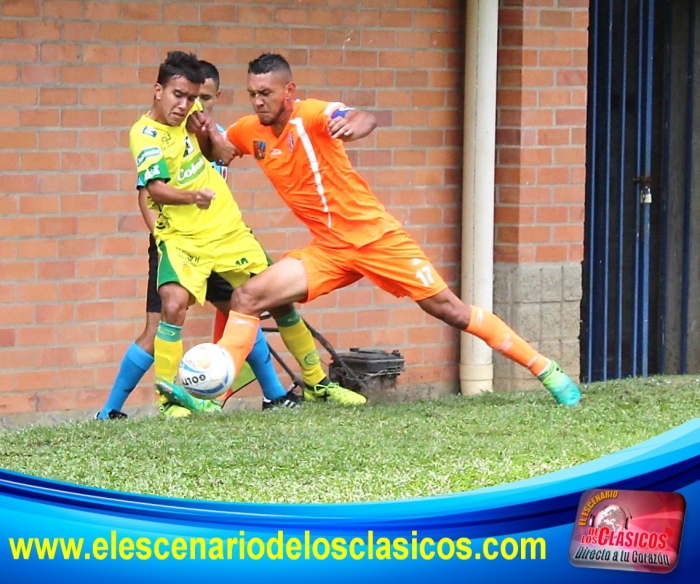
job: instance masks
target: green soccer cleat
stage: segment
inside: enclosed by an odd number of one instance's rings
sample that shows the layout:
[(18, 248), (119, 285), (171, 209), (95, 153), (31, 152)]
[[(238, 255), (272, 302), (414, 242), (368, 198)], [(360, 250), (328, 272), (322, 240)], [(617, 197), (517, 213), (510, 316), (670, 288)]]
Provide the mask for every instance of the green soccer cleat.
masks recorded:
[(161, 396), (165, 397), (168, 402), (187, 409), (193, 412), (220, 412), (222, 409), (220, 404), (214, 400), (204, 400), (196, 398), (190, 394), (183, 388), (175, 384), (159, 378), (155, 383), (156, 390)]
[(303, 392), (305, 401), (325, 401), (330, 400), (344, 406), (358, 406), (366, 404), (367, 398), (357, 392), (344, 388), (335, 382), (326, 381), (312, 386), (306, 384)]
[(550, 360), (550, 362), (546, 369), (537, 377), (550, 392), (559, 405), (576, 406), (582, 397), (579, 389), (572, 379), (564, 372), (556, 362)]

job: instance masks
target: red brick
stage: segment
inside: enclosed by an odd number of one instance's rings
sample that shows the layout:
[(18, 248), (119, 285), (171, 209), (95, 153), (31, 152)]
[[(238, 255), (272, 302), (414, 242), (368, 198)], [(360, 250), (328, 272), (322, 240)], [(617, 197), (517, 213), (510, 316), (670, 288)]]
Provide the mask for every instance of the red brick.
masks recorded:
[(147, 21), (152, 21), (160, 19), (161, 6), (161, 2), (119, 2), (122, 6), (122, 19), (126, 20)]
[[(57, 21), (45, 21), (41, 22), (33, 21), (25, 21), (20, 23), (21, 38), (38, 41), (53, 40), (58, 40), (60, 37), (60, 23)], [(42, 56), (43, 54), (43, 49), (45, 45), (42, 42)]]
[(77, 90), (73, 88), (62, 88), (42, 87), (39, 91), (39, 104), (43, 106), (49, 106), (54, 105), (67, 106), (77, 104)]
[(84, 18), (91, 21), (108, 20), (120, 20), (121, 7), (119, 2), (114, 1), (110, 2), (100, 1), (93, 1), (91, 2), (86, 2), (84, 8)]
[(0, 158), (0, 171), (12, 171), (16, 172), (20, 170), (20, 157), (19, 153), (4, 153)]
[(17, 288), (18, 299), (23, 302), (54, 302), (58, 299), (56, 286), (48, 282), (38, 284), (26, 282), (28, 283), (20, 283)]
[(11, 64), (2, 64), (0, 67), (0, 82), (5, 83), (13, 83), (19, 80), (19, 69), (17, 65)]
[(542, 10), (540, 13), (540, 26), (544, 27), (561, 28), (567, 28), (573, 26), (573, 13), (568, 10), (556, 10), (552, 11), (548, 10)]
[(77, 19), (82, 17), (82, 12), (83, 4), (82, 0), (42, 0), (43, 14), (44, 18), (73, 19)]
[(36, 231), (36, 220), (31, 217), (3, 217), (3, 231), (6, 236), (17, 236), (22, 237), (35, 235)]
[[(0, 325), (21, 325), (30, 324), (33, 322), (34, 314), (34, 307), (30, 305), (15, 305), (9, 310), (0, 311)], [(4, 272), (14, 279), (20, 279), (14, 275), (13, 277), (12, 263), (5, 262), (4, 265), (0, 264), (4, 270), (9, 265), (9, 269)]]
[[(53, 345), (56, 341), (56, 329), (53, 325), (43, 326), (31, 325), (33, 326), (21, 327), (17, 329), (17, 346), (48, 346)], [(53, 301), (56, 297), (47, 299), (46, 301)], [(44, 301), (41, 297), (35, 301)], [(30, 297), (24, 300), (31, 300)]]
[(100, 68), (93, 65), (66, 65), (61, 68), (61, 82), (70, 85), (75, 84), (79, 85), (88, 84), (95, 84), (101, 82)]
[(40, 16), (40, 5), (39, 0), (4, 0), (2, 7), (2, 15), (10, 17), (36, 17)]
[(74, 63), (79, 61), (80, 46), (76, 44), (42, 44), (41, 51), (41, 60), (45, 62), (57, 62)]
[(0, 45), (0, 59), (4, 61), (36, 61), (38, 57), (38, 45), (32, 43), (12, 42), (6, 42), (1, 44)]
[(5, 20), (0, 20), (0, 39), (16, 39), (19, 35), (19, 21), (12, 20), (8, 19), (3, 19)]
[[(0, 379), (2, 380), (4, 393), (0, 393), (0, 413), (7, 414), (11, 414), (24, 413), (36, 411), (36, 396), (33, 394), (27, 394), (5, 393), (14, 389), (14, 384), (10, 387), (4, 383), (4, 375)], [(10, 374), (5, 377), (10, 377)]]
[(568, 247), (565, 245), (537, 245), (535, 256), (535, 261), (542, 262), (555, 262), (562, 263), (568, 261)]

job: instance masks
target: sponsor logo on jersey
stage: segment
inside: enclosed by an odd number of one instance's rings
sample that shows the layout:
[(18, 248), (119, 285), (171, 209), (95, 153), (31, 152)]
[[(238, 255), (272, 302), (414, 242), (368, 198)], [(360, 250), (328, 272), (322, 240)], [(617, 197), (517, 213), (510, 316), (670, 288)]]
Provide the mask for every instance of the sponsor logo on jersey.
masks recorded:
[(143, 175), (144, 182), (147, 182), (152, 179), (156, 178), (160, 176), (160, 164), (156, 163), (146, 170)]
[(162, 157), (162, 152), (160, 148), (155, 146), (144, 149), (138, 156), (136, 160), (137, 167), (140, 167), (147, 159), (155, 157)]
[(266, 141), (253, 141), (253, 145), (254, 155), (257, 160), (264, 160), (266, 153)]
[(191, 182), (204, 171), (206, 164), (203, 156), (199, 155), (195, 159), (185, 162), (178, 172), (177, 178), (177, 182), (181, 185)]
[(145, 126), (142, 130), (142, 134), (155, 138), (157, 133), (155, 129), (156, 128), (154, 128), (150, 126)]
[(282, 154), (282, 152), (280, 149), (276, 148), (271, 151), (271, 156), (278, 156)]

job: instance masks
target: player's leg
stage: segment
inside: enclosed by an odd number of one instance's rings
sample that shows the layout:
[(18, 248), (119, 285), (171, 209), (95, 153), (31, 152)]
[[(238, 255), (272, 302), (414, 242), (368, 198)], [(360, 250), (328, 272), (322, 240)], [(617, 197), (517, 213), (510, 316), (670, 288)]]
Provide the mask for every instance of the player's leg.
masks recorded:
[[(301, 284), (294, 279), (299, 277), (299, 270), (292, 274), (286, 274), (285, 263), (276, 264), (268, 268), (267, 258), (258, 241), (243, 227), (240, 231), (218, 244), (218, 254), (214, 270), (231, 284), (234, 289), (231, 299), (231, 309), (222, 337), (218, 343), (226, 348), (232, 356), (236, 370), (240, 369), (253, 347), (258, 331), (260, 314), (266, 310), (304, 296), (305, 280)], [(242, 297), (238, 294), (247, 287), (253, 285), (248, 294), (244, 291)], [(233, 301), (237, 298), (244, 298), (245, 302)], [(303, 268), (299, 268), (303, 278)], [(255, 298), (256, 304), (249, 301)]]
[(127, 417), (121, 410), (130, 394), (153, 364), (153, 342), (160, 318), (160, 312), (146, 312), (146, 323), (143, 331), (136, 341), (129, 346), (123, 357), (108, 397), (101, 411), (96, 415), (96, 419), (115, 419)]
[[(246, 359), (261, 387), (264, 397), (263, 406), (285, 397), (287, 393), (281, 382), (274, 368), (268, 344), (260, 327), (258, 327), (258, 332), (251, 350)], [(207, 280), (207, 288), (206, 299), (217, 307), (217, 314), (228, 313), (230, 298), (233, 291), (232, 285), (214, 271)], [(220, 339), (216, 338), (215, 342)]]
[(324, 401), (329, 400), (347, 406), (364, 405), (367, 401), (366, 397), (354, 391), (344, 388), (337, 383), (330, 381), (321, 367), (320, 360), (313, 336), (298, 312), (293, 305), (283, 305), (270, 311), (277, 324), (279, 332), (286, 346), (299, 364), (302, 371), (302, 378), (304, 382), (304, 398), (308, 401)]
[(96, 419), (117, 419), (127, 416), (121, 411), (127, 398), (153, 364), (153, 343), (160, 318), (161, 304), (157, 288), (158, 253), (152, 234), (149, 238), (148, 259), (148, 280), (146, 304), (146, 323), (143, 331), (136, 341), (130, 345), (123, 357), (116, 377), (106, 402), (101, 411), (96, 414)]
[(427, 313), (462, 331), (475, 335), (506, 357), (530, 370), (552, 394), (558, 403), (571, 406), (576, 405), (580, 399), (580, 390), (555, 362), (540, 354), (503, 321), (492, 313), (479, 307), (466, 305), (450, 290), (417, 244), (404, 232), (399, 232), (374, 244), (355, 259), (366, 276), (384, 289), (397, 296), (409, 296)]
[(347, 271), (341, 263), (330, 264), (324, 260), (324, 252), (311, 245), (302, 249), (290, 252), (280, 261), (245, 283), (239, 291), (234, 292), (231, 302), (239, 302), (240, 311), (249, 314), (269, 310), (277, 320), (282, 338), (306, 374), (304, 395), (309, 401), (329, 399), (343, 405), (362, 405), (367, 402), (364, 396), (346, 389), (328, 379), (322, 369), (313, 338), (305, 324), (293, 307), (293, 302), (307, 299), (328, 293), (335, 289), (348, 285), (361, 277), (357, 274)]
[(183, 347), (181, 331), (185, 321), (187, 309), (193, 297), (201, 303), (205, 302), (206, 280), (210, 272), (210, 264), (198, 255), (199, 249), (188, 247), (186, 240), (179, 240), (173, 243), (161, 241), (158, 248), (160, 256), (158, 275), (158, 289), (162, 304), (161, 316), (154, 342), (154, 358), (156, 390), (164, 399), (160, 399), (162, 410), (167, 409), (169, 402), (193, 411), (220, 411), (219, 403), (209, 400), (202, 400), (195, 398), (175, 384), (183, 354)]

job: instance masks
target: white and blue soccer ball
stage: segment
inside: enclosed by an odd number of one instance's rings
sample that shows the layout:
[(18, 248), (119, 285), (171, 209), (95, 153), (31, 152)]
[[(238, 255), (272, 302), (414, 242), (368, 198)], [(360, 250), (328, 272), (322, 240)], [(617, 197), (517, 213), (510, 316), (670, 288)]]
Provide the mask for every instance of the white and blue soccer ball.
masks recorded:
[(230, 354), (225, 348), (213, 343), (204, 343), (193, 346), (185, 353), (180, 363), (179, 370), (179, 384), (195, 397), (202, 399), (215, 399), (227, 391), (232, 385), (235, 378), (235, 367)]

